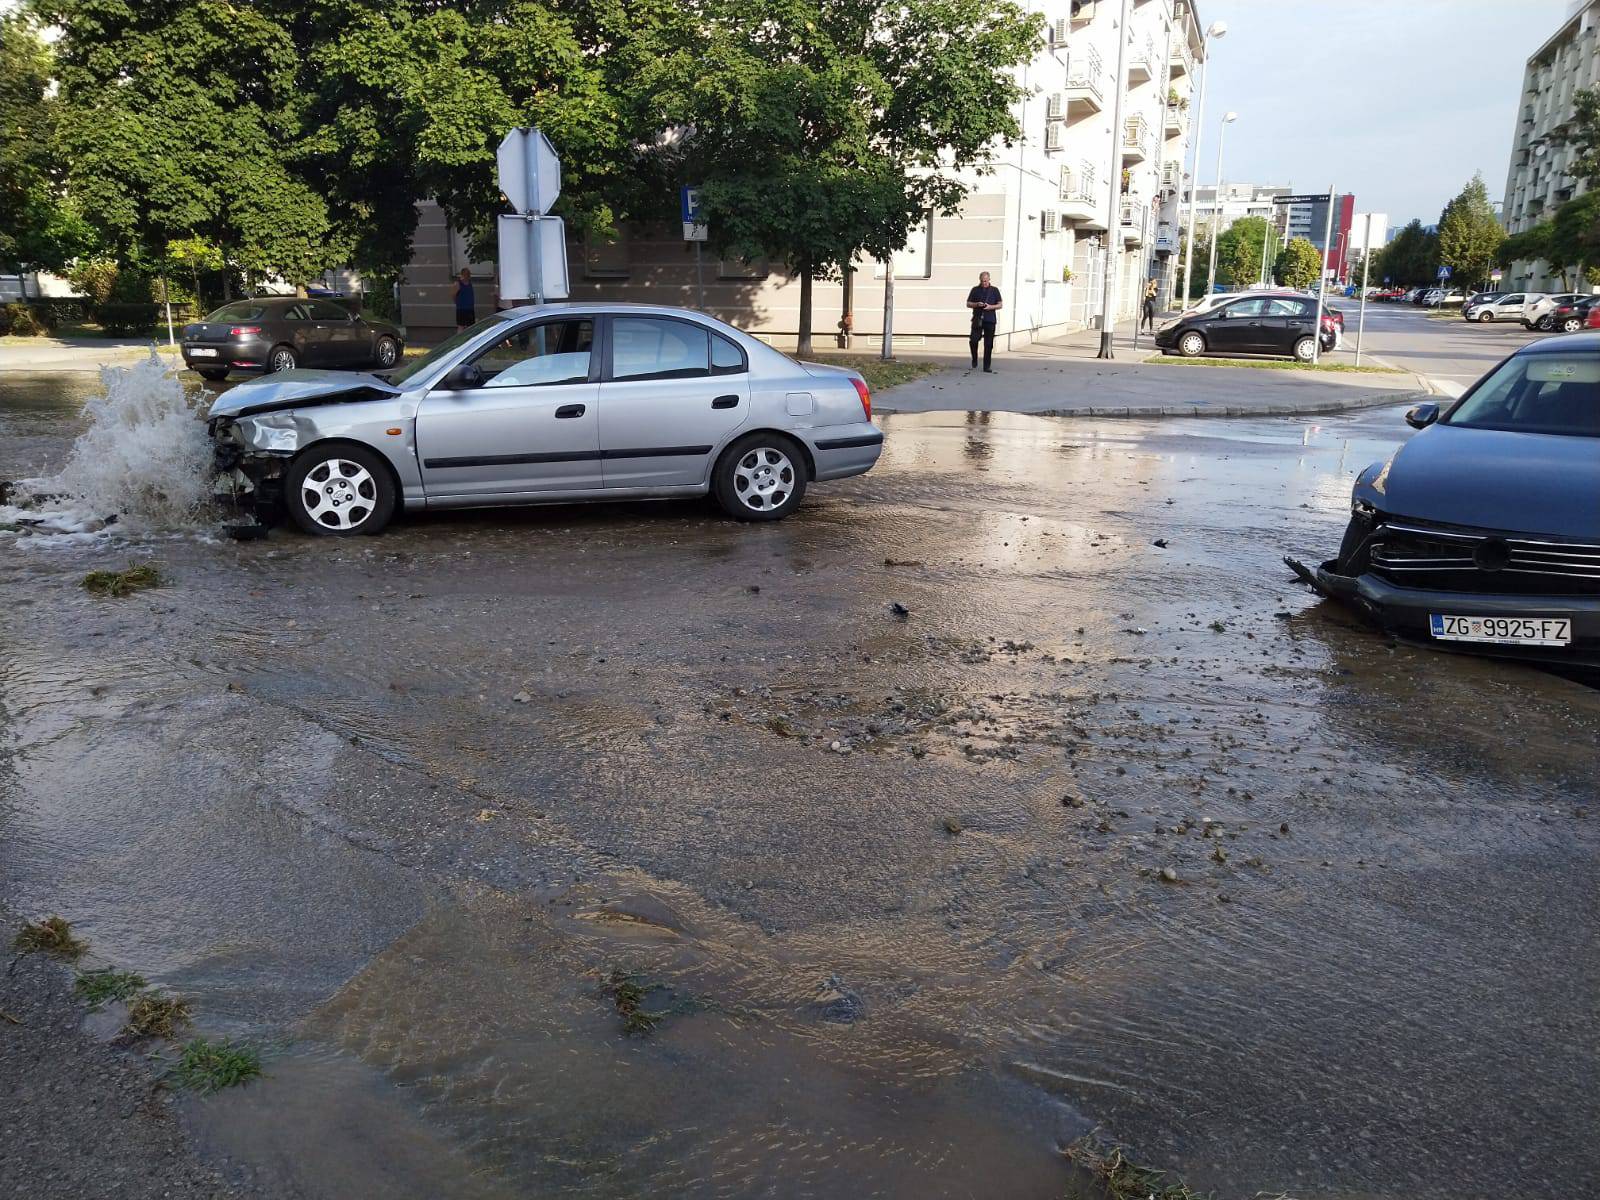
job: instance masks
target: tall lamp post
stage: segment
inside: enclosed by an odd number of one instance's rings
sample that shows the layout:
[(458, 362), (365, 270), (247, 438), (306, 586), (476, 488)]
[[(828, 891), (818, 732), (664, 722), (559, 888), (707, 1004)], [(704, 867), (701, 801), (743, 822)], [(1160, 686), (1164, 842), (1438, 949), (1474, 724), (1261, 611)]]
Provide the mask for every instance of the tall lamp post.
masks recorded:
[(1227, 125), (1238, 119), (1238, 113), (1230, 111), (1222, 119), (1219, 126), (1219, 139), (1214, 194), (1213, 219), (1211, 229), (1206, 296), (1212, 295), (1214, 289), (1216, 265), (1218, 226), (1220, 219), (1223, 153)]
[(1209, 26), (1202, 37), (1200, 86), (1195, 125), (1194, 168), (1190, 175), (1188, 216), (1184, 272), (1184, 295), (1180, 310), (1188, 307), (1188, 299), (1192, 291), (1192, 264), (1198, 180), (1198, 173), (1203, 127), (1206, 87), (1209, 71), (1209, 42), (1213, 39), (1220, 39), (1226, 35), (1227, 25), (1222, 21), (1216, 21)]

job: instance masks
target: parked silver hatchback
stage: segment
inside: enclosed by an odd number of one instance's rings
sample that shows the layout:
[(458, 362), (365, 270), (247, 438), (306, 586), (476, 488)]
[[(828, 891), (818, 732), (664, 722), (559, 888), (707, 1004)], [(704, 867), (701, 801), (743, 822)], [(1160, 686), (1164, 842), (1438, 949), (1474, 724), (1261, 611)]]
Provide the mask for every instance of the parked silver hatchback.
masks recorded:
[(613, 303), (573, 303), (508, 309), (463, 330), (425, 356), (386, 374), (292, 370), (243, 384), (216, 398), (208, 415), (218, 470), (228, 488), (260, 505), (280, 503), (294, 522), (309, 533), (334, 536), (379, 533), (399, 506), (410, 509), (713, 495), (729, 515), (746, 521), (780, 520), (798, 506), (809, 483), (864, 474), (880, 456), (884, 434), (871, 423), (871, 397), (864, 379), (852, 370), (800, 362), (711, 316), (677, 308)]

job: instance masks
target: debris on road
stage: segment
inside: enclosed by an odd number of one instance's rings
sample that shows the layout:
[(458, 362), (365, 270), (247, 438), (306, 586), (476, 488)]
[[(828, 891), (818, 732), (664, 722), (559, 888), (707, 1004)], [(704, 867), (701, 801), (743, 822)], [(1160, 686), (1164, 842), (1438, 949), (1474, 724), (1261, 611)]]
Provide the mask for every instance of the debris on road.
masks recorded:
[(88, 572), (82, 579), (82, 587), (91, 594), (123, 598), (138, 590), (161, 586), (163, 581), (159, 571), (152, 563), (131, 565), (123, 571), (97, 570)]

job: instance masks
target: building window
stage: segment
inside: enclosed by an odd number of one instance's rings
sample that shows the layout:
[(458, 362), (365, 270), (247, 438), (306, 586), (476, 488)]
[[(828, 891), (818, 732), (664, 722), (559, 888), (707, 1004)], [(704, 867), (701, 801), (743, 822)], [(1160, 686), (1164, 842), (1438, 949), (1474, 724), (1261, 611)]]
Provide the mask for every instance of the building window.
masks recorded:
[(740, 258), (725, 258), (718, 261), (718, 279), (751, 280), (765, 279), (770, 273), (769, 261), (764, 256), (752, 259)]
[[(917, 224), (911, 228), (906, 245), (894, 255), (894, 270), (897, 279), (930, 278), (932, 269), (931, 244), (931, 230), (932, 216), (931, 211)], [(883, 278), (885, 274), (883, 264), (879, 262), (874, 264), (874, 278)]]
[(619, 230), (614, 236), (590, 235), (585, 238), (584, 253), (584, 267), (585, 277), (590, 279), (625, 278), (629, 276), (629, 261), (627, 237), (625, 231)]

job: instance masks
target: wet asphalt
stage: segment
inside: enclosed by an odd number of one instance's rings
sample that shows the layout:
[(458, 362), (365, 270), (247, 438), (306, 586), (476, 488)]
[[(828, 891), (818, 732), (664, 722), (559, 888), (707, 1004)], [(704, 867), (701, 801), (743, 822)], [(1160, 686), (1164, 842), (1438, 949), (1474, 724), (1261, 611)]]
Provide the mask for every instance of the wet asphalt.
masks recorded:
[[(1325, 557), (1338, 544), (1353, 474), (1406, 436), (1399, 409), (1305, 420), (1071, 421), (977, 412), (887, 416), (884, 462), (866, 478), (816, 487), (797, 516), (775, 526), (738, 526), (698, 503), (503, 510), (409, 518), (378, 539), (223, 542), (200, 532), (0, 546), (0, 898), (15, 911), (67, 915), (101, 956), (193, 998), (199, 1027), (266, 1046), (267, 1079), (184, 1107), (200, 1147), (235, 1177), (309, 1196), (1060, 1196), (1069, 1179), (1058, 1148), (1092, 1127), (1221, 1197), (1495, 1197), (1600, 1193), (1596, 791), (1600, 691), (1539, 671), (1392, 642), (1291, 583), (1280, 556)], [(0, 479), (54, 468), (76, 432), (72, 392), (94, 381), (38, 376), (0, 382)], [(169, 585), (118, 602), (87, 596), (77, 583), (87, 569), (157, 559)], [(615, 979), (633, 980), (654, 1029), (625, 1034)]]

